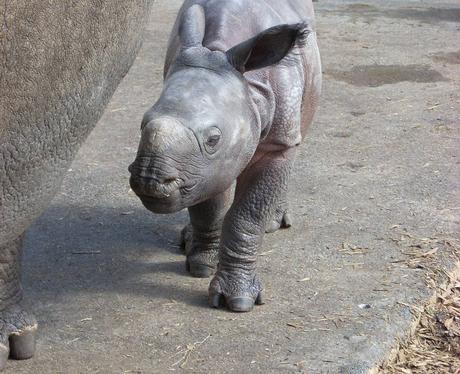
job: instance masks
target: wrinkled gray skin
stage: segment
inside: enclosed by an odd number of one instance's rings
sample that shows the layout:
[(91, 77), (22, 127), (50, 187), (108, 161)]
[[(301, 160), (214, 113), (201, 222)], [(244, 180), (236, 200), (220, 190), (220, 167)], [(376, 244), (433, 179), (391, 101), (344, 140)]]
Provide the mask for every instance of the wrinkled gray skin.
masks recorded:
[[(266, 231), (271, 232), (290, 225), (286, 200), (288, 182), (296, 151), (311, 121), (316, 108), (321, 87), (321, 64), (313, 25), (314, 15), (311, 2), (306, 0), (185, 0), (171, 35), (165, 66), (165, 81), (161, 97), (145, 115), (142, 124), (142, 134), (137, 157), (130, 167), (132, 188), (147, 208), (156, 213), (175, 212), (188, 207), (192, 224), (183, 231), (187, 255), (186, 266), (194, 277), (208, 277), (216, 271), (209, 288), (210, 306), (217, 307), (225, 303), (231, 311), (250, 311), (255, 304), (262, 304), (262, 287), (256, 274), (256, 255)], [(236, 190), (232, 197), (232, 186), (236, 180)]]
[(35, 318), (21, 307), (22, 292), (20, 280), (21, 241), (24, 231), (46, 206), (59, 187), (63, 176), (79, 147), (97, 121), (116, 87), (131, 65), (140, 46), (142, 32), (152, 1), (81, 0), (77, 1), (7, 0), (0, 3), (2, 22), (0, 36), (0, 262), (0, 370), (4, 366), (8, 357), (23, 359), (31, 357), (34, 353), (37, 324)]

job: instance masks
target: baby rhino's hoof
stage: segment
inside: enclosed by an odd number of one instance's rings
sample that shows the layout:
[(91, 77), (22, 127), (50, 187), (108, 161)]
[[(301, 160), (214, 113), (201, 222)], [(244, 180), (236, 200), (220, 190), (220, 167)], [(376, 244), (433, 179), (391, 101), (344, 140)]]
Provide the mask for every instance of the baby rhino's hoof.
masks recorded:
[(34, 355), (35, 349), (35, 337), (37, 329), (37, 323), (34, 317), (25, 312), (19, 305), (14, 305), (0, 312), (0, 370), (5, 366), (8, 358), (19, 360), (28, 359)]
[(268, 224), (265, 231), (267, 233), (272, 233), (282, 228), (288, 228), (292, 226), (292, 219), (290, 213), (287, 211), (283, 212), (277, 212), (274, 217)]
[(253, 279), (245, 279), (245, 277), (238, 277), (238, 274), (234, 275), (231, 275), (218, 271), (212, 281), (209, 288), (209, 305), (214, 308), (220, 308), (226, 306), (230, 311), (237, 312), (248, 312), (252, 310), (255, 305), (260, 305), (264, 304), (261, 286), (256, 275), (251, 278)]
[(261, 305), (265, 303), (263, 301), (262, 290), (254, 301), (253, 297), (238, 296), (226, 298), (221, 294), (209, 295), (209, 305), (214, 308), (220, 308), (226, 306), (230, 311), (237, 312), (248, 312), (253, 309), (254, 305)]

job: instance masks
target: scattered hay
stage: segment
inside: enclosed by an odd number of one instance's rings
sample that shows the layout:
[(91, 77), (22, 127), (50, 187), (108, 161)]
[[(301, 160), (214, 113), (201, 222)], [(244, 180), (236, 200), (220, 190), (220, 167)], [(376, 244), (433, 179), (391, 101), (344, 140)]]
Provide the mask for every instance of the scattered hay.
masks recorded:
[(190, 356), (196, 349), (207, 341), (211, 336), (212, 335), (208, 335), (201, 341), (196, 342), (189, 344), (183, 349), (182, 349), (173, 355), (173, 357), (179, 355), (181, 355), (180, 359), (174, 363), (171, 367), (172, 368), (176, 366), (178, 366), (182, 369), (184, 369), (187, 363)]
[(429, 288), (436, 289), (441, 279), (445, 279), (447, 275), (441, 263), (438, 255), (440, 251), (456, 261), (460, 260), (460, 246), (457, 240), (453, 239), (440, 238), (436, 237), (424, 237), (422, 238), (410, 233), (399, 225), (394, 225), (392, 228), (398, 236), (389, 238), (401, 248), (401, 254), (405, 257), (391, 261), (392, 265), (397, 266), (403, 266), (412, 269), (420, 269), (425, 271), (425, 283)]
[(430, 373), (443, 374), (460, 374), (460, 262), (457, 262), (455, 271), (448, 276), (448, 281), (446, 286), (438, 288), (432, 299), (421, 309), (417, 308), (412, 310), (413, 314), (417, 317), (412, 329), (407, 339), (398, 343), (398, 347), (392, 352), (389, 359), (377, 368), (370, 371), (375, 374), (426, 374)]
[(343, 254), (353, 255), (360, 254), (366, 254), (369, 252), (369, 248), (365, 247), (356, 246), (348, 243), (347, 242), (343, 242), (340, 249), (338, 249), (339, 252)]

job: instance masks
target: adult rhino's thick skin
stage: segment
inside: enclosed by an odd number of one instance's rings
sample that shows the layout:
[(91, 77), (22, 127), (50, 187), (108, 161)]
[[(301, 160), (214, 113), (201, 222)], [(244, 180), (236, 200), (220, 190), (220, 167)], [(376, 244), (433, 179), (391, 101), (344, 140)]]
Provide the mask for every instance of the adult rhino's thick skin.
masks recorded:
[(0, 10), (2, 17), (0, 36), (0, 284), (0, 369), (4, 366), (8, 356), (18, 359), (30, 358), (34, 353), (35, 343), (36, 319), (21, 307), (22, 292), (20, 278), (21, 242), (24, 231), (47, 205), (59, 187), (63, 176), (80, 145), (96, 123), (118, 84), (131, 65), (140, 46), (143, 27), (147, 19), (152, 0), (128, 1), (96, 0), (62, 1), (20, 0), (10, 1), (1, 1)]
[[(290, 225), (286, 196), (288, 182), (296, 151), (312, 120), (321, 90), (321, 63), (314, 30), (314, 13), (311, 0), (187, 0), (181, 8), (171, 36), (164, 70), (165, 74), (164, 88), (159, 99), (143, 118), (141, 139), (136, 159), (129, 168), (131, 174), (130, 185), (147, 209), (157, 213), (172, 213), (188, 207), (191, 223), (183, 232), (187, 250), (186, 267), (194, 277), (207, 277), (216, 271), (209, 288), (209, 302), (212, 307), (219, 307), (224, 301), (231, 311), (248, 311), (262, 302), (262, 287), (256, 274), (256, 259), (264, 234)], [(236, 191), (232, 197), (232, 185), (236, 180)]]

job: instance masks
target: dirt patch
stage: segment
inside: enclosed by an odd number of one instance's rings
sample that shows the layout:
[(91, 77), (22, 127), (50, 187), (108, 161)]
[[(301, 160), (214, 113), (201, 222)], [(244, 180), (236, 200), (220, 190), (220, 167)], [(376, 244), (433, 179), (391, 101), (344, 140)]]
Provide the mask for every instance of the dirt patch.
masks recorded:
[(396, 18), (414, 20), (419, 21), (424, 23), (449, 22), (460, 22), (460, 8), (449, 8), (445, 9), (435, 8), (424, 9), (408, 8), (403, 8), (401, 9), (385, 11), (384, 15), (391, 18)]
[(450, 64), (460, 64), (460, 51), (456, 51), (454, 52), (441, 52), (431, 55), (431, 58), (435, 61), (444, 62)]
[(378, 87), (387, 84), (393, 84), (405, 81), (411, 82), (422, 83), (448, 81), (442, 74), (426, 65), (362, 65), (353, 67), (350, 71), (332, 70), (325, 72), (337, 80), (343, 81), (356, 86)]
[(343, 10), (358, 16), (363, 16), (367, 18), (379, 17), (383, 17), (400, 19), (413, 20), (425, 23), (450, 22), (460, 22), (460, 8), (430, 8), (426, 9), (414, 8), (401, 8), (393, 9), (389, 8), (385, 9), (380, 9), (374, 6), (358, 3), (356, 4), (350, 4)]
[(357, 12), (361, 12), (378, 11), (378, 8), (374, 6), (368, 4), (358, 3), (354, 3), (356, 4), (351, 4), (346, 7), (346, 8), (348, 11)]

